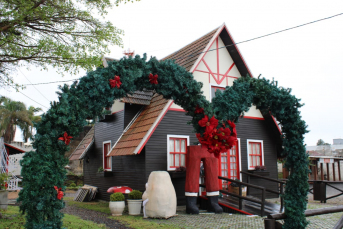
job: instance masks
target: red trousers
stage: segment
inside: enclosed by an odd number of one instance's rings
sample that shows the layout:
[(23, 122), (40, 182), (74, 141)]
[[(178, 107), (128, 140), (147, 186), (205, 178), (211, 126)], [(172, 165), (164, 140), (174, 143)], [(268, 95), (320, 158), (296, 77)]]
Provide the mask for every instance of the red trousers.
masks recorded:
[(200, 167), (200, 163), (202, 160), (205, 172), (205, 183), (207, 192), (214, 192), (219, 191), (218, 178), (218, 159), (212, 154), (208, 152), (206, 148), (202, 148), (201, 146), (188, 146), (187, 150), (186, 161), (186, 166), (187, 170), (186, 172), (186, 176), (185, 193), (199, 193), (199, 183)]

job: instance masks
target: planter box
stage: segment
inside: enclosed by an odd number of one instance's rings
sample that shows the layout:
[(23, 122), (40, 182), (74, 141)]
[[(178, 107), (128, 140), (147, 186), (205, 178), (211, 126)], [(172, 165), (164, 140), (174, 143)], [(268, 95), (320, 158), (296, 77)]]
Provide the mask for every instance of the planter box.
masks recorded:
[[(229, 185), (228, 190), (229, 192), (234, 194), (239, 195), (239, 187), (234, 187)], [(242, 196), (246, 197), (247, 188), (246, 187), (242, 187)]]
[(0, 190), (0, 209), (3, 210), (7, 210), (8, 202), (8, 191), (6, 190)]
[(98, 172), (97, 171), (96, 176), (103, 177), (112, 177), (113, 176), (113, 172), (107, 171), (103, 171), (105, 172)]
[(269, 176), (270, 174), (270, 172), (265, 170), (250, 170), (247, 172), (254, 174), (254, 175), (265, 176)]
[(172, 179), (175, 178), (185, 178), (186, 176), (186, 172), (180, 172), (170, 171), (168, 172), (170, 176)]

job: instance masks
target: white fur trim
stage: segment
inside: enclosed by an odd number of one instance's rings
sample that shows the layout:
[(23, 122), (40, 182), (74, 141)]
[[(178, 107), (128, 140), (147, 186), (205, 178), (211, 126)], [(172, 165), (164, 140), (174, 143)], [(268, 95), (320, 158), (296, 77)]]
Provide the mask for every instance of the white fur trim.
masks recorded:
[(219, 196), (219, 191), (214, 191), (216, 192), (207, 192), (206, 195), (209, 196)]
[(194, 192), (185, 192), (185, 196), (198, 196), (198, 193)]

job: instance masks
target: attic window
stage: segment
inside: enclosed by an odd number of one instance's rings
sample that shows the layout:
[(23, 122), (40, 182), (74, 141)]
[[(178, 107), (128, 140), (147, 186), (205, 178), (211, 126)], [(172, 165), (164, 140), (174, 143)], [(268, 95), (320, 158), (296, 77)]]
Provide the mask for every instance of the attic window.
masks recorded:
[(211, 102), (214, 97), (215, 99), (215, 92), (218, 90), (223, 91), (225, 90), (225, 86), (218, 86), (220, 85), (216, 86), (211, 85), (210, 100)]

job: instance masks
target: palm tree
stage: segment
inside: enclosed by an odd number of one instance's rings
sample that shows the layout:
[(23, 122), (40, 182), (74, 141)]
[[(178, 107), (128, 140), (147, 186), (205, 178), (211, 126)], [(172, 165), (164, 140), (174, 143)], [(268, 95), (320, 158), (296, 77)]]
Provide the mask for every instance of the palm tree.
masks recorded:
[(29, 140), (27, 139), (32, 139), (33, 134), (34, 124), (40, 121), (41, 120), (41, 116), (37, 115), (36, 117), (35, 113), (42, 111), (42, 109), (38, 107), (36, 108), (32, 106), (31, 105), (27, 111), (30, 119), (32, 123), (32, 125), (26, 122), (19, 124), (19, 126), (23, 132), (23, 137), (26, 143)]
[(26, 107), (24, 103), (18, 101), (14, 101), (6, 97), (1, 97), (0, 100), (0, 118), (1, 116), (0, 125), (0, 136), (3, 136), (5, 142), (9, 142), (13, 141), (15, 134), (17, 124), (19, 126), (23, 126), (25, 122), (26, 124), (32, 126), (32, 122), (30, 119), (28, 110), (26, 110)]

